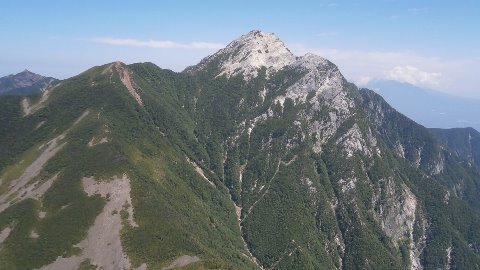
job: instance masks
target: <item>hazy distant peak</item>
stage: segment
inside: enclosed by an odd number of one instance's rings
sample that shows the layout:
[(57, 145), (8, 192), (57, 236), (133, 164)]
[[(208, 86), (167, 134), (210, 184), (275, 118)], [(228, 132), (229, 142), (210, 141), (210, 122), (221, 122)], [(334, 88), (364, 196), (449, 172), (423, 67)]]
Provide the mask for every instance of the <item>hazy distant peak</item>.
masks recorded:
[(36, 74), (27, 69), (25, 69), (21, 72), (17, 74), (26, 73), (27, 73)]
[(52, 78), (43, 76), (32, 72), (26, 69), (14, 75), (10, 75), (0, 78), (0, 94), (8, 93), (15, 94), (26, 94), (38, 91), (40, 91), (46, 87), (54, 84), (59, 80)]
[(480, 113), (480, 100), (457, 96), (438, 91), (433, 90), (416, 86), (408, 83), (390, 80), (376, 80), (367, 84), (366, 87), (374, 90), (378, 93), (397, 110), (421, 124), (427, 127), (434, 128), (443, 128), (466, 127), (470, 126), (476, 129), (480, 129), (480, 123), (478, 116)]

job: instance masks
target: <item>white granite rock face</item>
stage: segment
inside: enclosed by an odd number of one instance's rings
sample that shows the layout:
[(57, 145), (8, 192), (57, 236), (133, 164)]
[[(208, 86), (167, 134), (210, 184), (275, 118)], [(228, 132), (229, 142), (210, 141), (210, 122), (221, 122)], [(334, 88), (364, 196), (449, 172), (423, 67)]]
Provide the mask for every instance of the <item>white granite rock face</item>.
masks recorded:
[[(404, 242), (408, 238), (408, 247), (410, 255), (411, 269), (422, 269), (420, 257), (424, 247), (426, 238), (425, 232), (428, 226), (424, 216), (419, 212), (417, 198), (406, 185), (397, 186), (393, 178), (387, 178), (380, 181), (384, 183), (383, 187), (375, 191), (372, 200), (372, 204), (376, 205), (374, 215), (375, 220), (377, 221), (384, 232), (390, 239), (393, 245), (398, 246), (400, 242)], [(422, 229), (421, 235), (416, 243), (413, 234), (414, 226), (417, 222)], [(380, 197), (385, 198), (383, 202), (380, 201)]]
[(221, 71), (217, 76), (226, 75), (228, 78), (232, 76), (242, 74), (247, 81), (258, 76), (258, 70), (265, 66), (267, 72), (267, 76), (294, 62), (296, 58), (285, 46), (284, 44), (275, 34), (254, 30), (232, 42), (223, 49), (212, 55), (206, 58), (198, 65), (189, 70), (202, 70), (210, 63), (218, 59), (221, 62), (219, 67)]

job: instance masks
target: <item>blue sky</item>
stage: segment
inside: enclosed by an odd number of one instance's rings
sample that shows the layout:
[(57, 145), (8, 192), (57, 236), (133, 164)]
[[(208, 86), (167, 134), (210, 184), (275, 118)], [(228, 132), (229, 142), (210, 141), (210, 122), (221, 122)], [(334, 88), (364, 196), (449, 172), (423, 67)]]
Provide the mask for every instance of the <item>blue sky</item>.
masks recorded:
[(480, 97), (480, 1), (474, 0), (452, 1), (391, 0), (361, 1), (278, 1), (215, 1), (201, 0), (129, 1), (0, 1), (0, 76), (19, 72), (26, 68), (38, 73), (63, 79), (77, 74), (93, 66), (118, 60), (128, 63), (151, 61), (161, 67), (180, 71), (188, 65), (192, 65), (241, 35), (253, 29), (276, 33), (296, 55), (314, 52), (336, 63), (348, 80), (361, 84), (376, 79), (392, 79), (466, 96)]

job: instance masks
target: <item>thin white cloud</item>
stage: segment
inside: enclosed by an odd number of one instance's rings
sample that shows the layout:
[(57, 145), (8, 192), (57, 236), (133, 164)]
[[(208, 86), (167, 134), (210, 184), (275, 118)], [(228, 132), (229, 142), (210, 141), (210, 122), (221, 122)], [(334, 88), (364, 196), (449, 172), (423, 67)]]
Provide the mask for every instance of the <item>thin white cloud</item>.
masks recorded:
[(404, 66), (397, 66), (390, 70), (384, 72), (385, 76), (387, 79), (405, 82), (415, 85), (421, 85), (433, 87), (437, 87), (440, 83), (441, 78), (442, 74), (439, 72), (427, 72), (419, 69), (419, 68), (409, 65)]
[(91, 42), (117, 46), (122, 46), (145, 47), (151, 48), (172, 49), (220, 49), (226, 46), (220, 43), (200, 42), (182, 43), (166, 40), (143, 40), (124, 38), (120, 38), (102, 37), (100, 38), (95, 38), (91, 39)]
[(416, 7), (408, 9), (408, 12), (412, 15), (420, 15), (425, 14), (429, 12), (429, 8), (423, 7), (421, 8)]
[(321, 2), (320, 5), (322, 7), (326, 7), (330, 8), (337, 7), (339, 4), (335, 1), (319, 1)]
[(373, 80), (375, 80), (372, 77), (364, 75), (360, 75), (356, 81), (360, 86), (366, 85), (367, 84)]
[(338, 34), (338, 32), (321, 32), (319, 33), (315, 36), (322, 37), (330, 37), (337, 36)]
[(420, 7), (422, 8), (416, 7), (412, 8), (410, 8), (406, 11), (411, 15), (414, 16), (427, 15), (430, 11), (430, 9), (426, 7)]

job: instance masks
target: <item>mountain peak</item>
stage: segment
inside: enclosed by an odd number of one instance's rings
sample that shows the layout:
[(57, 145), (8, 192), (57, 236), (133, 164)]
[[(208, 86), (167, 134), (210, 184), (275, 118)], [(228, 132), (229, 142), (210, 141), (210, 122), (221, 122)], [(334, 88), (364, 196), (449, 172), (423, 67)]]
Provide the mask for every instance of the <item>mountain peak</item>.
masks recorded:
[(251, 30), (251, 31), (237, 39), (235, 41), (251, 42), (253, 41), (262, 43), (267, 42), (281, 42), (281, 41), (278, 36), (274, 33), (269, 32), (265, 32), (258, 30)]
[(273, 33), (269, 33), (260, 31), (260, 30), (255, 29), (253, 30), (252, 30), (248, 33), (247, 34), (242, 36), (242, 37), (245, 36), (253, 36), (262, 37), (264, 33), (265, 34), (271, 34), (276, 35)]
[(21, 72), (17, 74), (36, 74), (27, 69), (25, 69)]
[(267, 69), (267, 76), (294, 62), (296, 58), (285, 46), (283, 42), (273, 33), (264, 32), (257, 30), (253, 30), (248, 33), (233, 41), (224, 48), (213, 55), (208, 57), (195, 67), (189, 68), (187, 71), (202, 69), (207, 65), (215, 60), (219, 61), (220, 72), (217, 76), (225, 75), (228, 77), (241, 74), (248, 80), (258, 76), (258, 70), (264, 67)]
[(219, 76), (226, 74), (228, 78), (233, 75), (242, 74), (248, 79), (258, 76), (258, 69), (265, 67), (267, 70), (267, 76), (271, 73), (279, 70), (285, 66), (294, 62), (296, 58), (285, 46), (283, 42), (273, 33), (269, 33), (256, 30), (253, 30), (230, 43), (228, 46), (217, 53), (224, 56), (221, 66), (221, 72)]
[(56, 83), (58, 80), (50, 77), (46, 77), (35, 73), (26, 69), (14, 75), (10, 75), (0, 78), (0, 94), (10, 93), (11, 94), (28, 94), (33, 93), (38, 91), (42, 91), (46, 88)]

